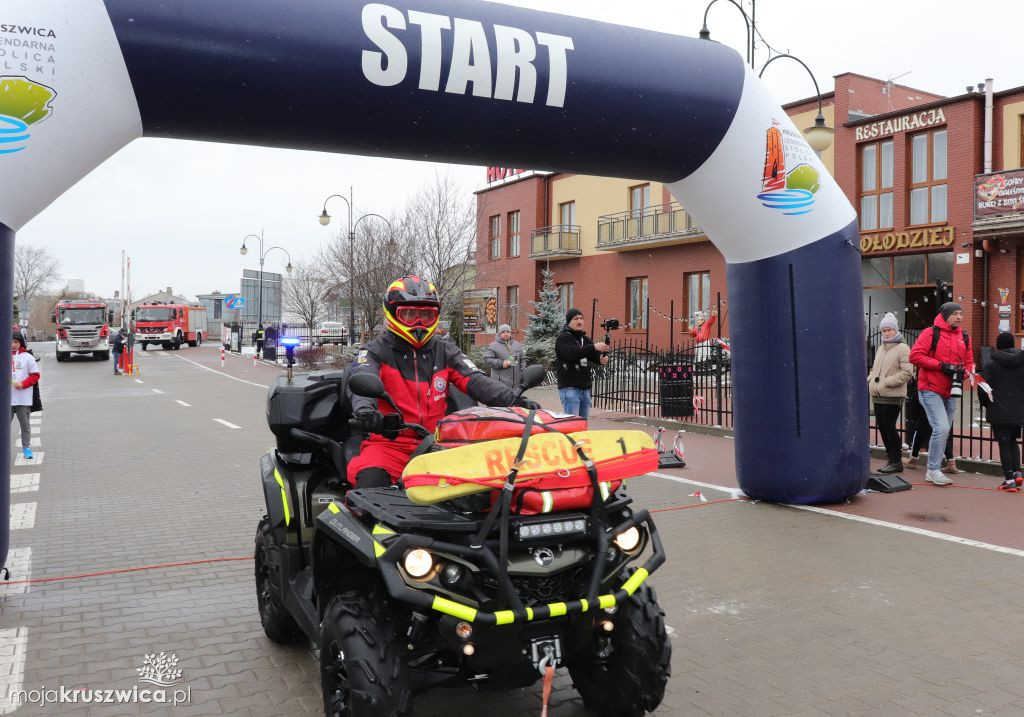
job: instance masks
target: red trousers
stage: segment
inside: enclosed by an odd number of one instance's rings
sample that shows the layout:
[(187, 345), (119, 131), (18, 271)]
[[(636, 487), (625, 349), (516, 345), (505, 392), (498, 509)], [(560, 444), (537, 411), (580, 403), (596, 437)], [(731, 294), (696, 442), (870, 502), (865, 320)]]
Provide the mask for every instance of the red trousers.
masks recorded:
[(375, 435), (361, 444), (360, 453), (347, 465), (347, 476), (349, 483), (358, 487), (356, 477), (359, 471), (368, 468), (382, 468), (390, 475), (393, 484), (398, 481), (413, 452), (419, 446), (420, 440), (400, 437), (393, 441)]

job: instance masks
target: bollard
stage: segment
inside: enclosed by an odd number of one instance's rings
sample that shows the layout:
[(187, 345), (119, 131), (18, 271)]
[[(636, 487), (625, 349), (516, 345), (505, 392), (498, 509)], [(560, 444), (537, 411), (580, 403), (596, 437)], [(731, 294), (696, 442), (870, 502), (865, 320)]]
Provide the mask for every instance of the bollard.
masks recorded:
[(224, 369), (225, 367), (225, 349), (222, 347), (220, 351), (220, 358), (221, 368)]
[(253, 358), (253, 367), (255, 368), (257, 365), (257, 355), (254, 351)]

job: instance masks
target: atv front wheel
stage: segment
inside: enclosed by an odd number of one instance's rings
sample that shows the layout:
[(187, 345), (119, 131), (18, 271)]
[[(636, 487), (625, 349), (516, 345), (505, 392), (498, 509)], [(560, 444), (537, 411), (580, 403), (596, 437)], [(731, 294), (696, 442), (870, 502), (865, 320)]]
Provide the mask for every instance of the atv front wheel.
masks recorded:
[[(662, 701), (670, 673), (671, 644), (667, 636), (663, 610), (659, 607), (653, 588), (643, 584), (620, 606), (614, 617), (614, 631), (610, 638), (596, 634), (589, 653), (567, 665), (573, 682), (585, 705), (604, 717), (642, 717), (646, 712), (654, 710)], [(631, 571), (622, 575), (624, 581)]]
[(325, 714), (329, 717), (403, 717), (411, 714), (411, 692), (407, 668), (395, 622), (388, 607), (386, 591), (379, 585), (369, 590), (346, 592), (333, 598), (327, 607), (321, 627), (320, 652), (321, 682)]
[(280, 590), (280, 550), (274, 543), (268, 516), (264, 517), (259, 524), (255, 540), (255, 551), (254, 556), (257, 599), (261, 622), (265, 633), (272, 641), (283, 644), (295, 643), (305, 635), (284, 607)]

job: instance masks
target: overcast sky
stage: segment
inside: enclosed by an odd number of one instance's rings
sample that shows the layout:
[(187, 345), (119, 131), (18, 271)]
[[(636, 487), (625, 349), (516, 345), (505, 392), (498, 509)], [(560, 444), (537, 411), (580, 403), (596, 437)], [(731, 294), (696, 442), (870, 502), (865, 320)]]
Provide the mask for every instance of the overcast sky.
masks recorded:
[[(484, 168), (173, 140), (140, 139), (128, 146), (73, 187), (19, 232), (17, 241), (45, 247), (62, 261), (64, 277), (84, 279), (87, 290), (109, 297), (120, 285), (121, 249), (133, 257), (132, 293), (135, 298), (168, 286), (189, 296), (214, 290), (237, 291), (242, 268), (257, 268), (256, 251), (243, 258), (238, 252), (243, 236), (264, 230), (266, 246), (282, 245), (295, 261), (312, 255), (330, 235), (316, 220), (326, 195), (354, 190), (357, 210), (388, 214), (401, 209), (407, 196), (437, 171), (460, 179), (468, 194), (484, 181)], [(1024, 85), (1024, 69), (1018, 57), (1024, 5), (1020, 0), (991, 0), (981, 3), (958, 0), (861, 0), (854, 2), (798, 2), (791, 0), (757, 0), (757, 27), (772, 46), (800, 57), (814, 71), (822, 92), (831, 91), (833, 75), (851, 71), (946, 95), (963, 94), (965, 86), (993, 76), (996, 91)], [(700, 29), (706, 0), (509, 0), (509, 4), (695, 37)], [(813, 95), (813, 84), (799, 65), (782, 59), (771, 66), (763, 77), (781, 103)], [(708, 19), (712, 38), (743, 52), (745, 29), (740, 13), (727, 2), (717, 2)], [(266, 271), (281, 271), (284, 254), (276, 251), (267, 256)], [(343, 216), (345, 204), (335, 198), (328, 210)], [(757, 55), (759, 68), (770, 55), (762, 44)]]

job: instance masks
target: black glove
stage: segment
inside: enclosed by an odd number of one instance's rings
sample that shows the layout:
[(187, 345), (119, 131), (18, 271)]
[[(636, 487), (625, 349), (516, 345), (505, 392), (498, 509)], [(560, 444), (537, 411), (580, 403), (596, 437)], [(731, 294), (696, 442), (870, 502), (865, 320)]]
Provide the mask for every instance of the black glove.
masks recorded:
[(941, 363), (940, 368), (941, 371), (946, 374), (952, 376), (957, 373), (962, 373), (964, 370), (964, 366), (960, 364)]
[(531, 410), (537, 410), (541, 409), (541, 405), (538, 403), (523, 396), (520, 396), (515, 400), (513, 405)]
[(385, 417), (381, 412), (374, 409), (364, 409), (357, 413), (350, 423), (357, 428), (366, 432), (381, 434), (385, 429)]

